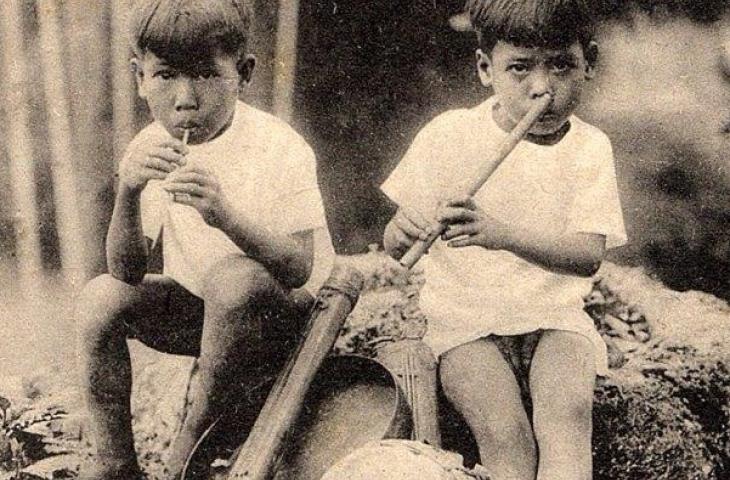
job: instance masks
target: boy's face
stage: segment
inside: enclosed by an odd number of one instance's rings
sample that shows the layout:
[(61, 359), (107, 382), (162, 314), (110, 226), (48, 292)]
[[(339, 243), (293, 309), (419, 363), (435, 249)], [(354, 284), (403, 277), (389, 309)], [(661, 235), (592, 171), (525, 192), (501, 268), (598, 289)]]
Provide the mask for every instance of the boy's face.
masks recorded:
[(586, 61), (582, 46), (577, 42), (567, 48), (520, 47), (499, 40), (491, 52), (491, 58), (479, 49), (477, 53), (477, 64), (481, 81), (486, 86), (491, 85), (501, 107), (511, 123), (516, 123), (525, 115), (536, 98), (547, 93), (552, 95), (553, 101), (546, 112), (529, 132), (538, 135), (547, 135), (557, 132), (565, 123), (580, 101), (584, 83), (593, 76), (593, 67)]
[(189, 142), (194, 144), (206, 142), (221, 134), (232, 120), (240, 88), (248, 82), (253, 65), (253, 58), (244, 59), (243, 73), (239, 74), (239, 56), (215, 52), (205, 65), (185, 67), (171, 66), (163, 59), (148, 50), (144, 55), (131, 61), (136, 73), (139, 96), (146, 100), (154, 119), (162, 124), (173, 137), (182, 138), (185, 128), (190, 130)]

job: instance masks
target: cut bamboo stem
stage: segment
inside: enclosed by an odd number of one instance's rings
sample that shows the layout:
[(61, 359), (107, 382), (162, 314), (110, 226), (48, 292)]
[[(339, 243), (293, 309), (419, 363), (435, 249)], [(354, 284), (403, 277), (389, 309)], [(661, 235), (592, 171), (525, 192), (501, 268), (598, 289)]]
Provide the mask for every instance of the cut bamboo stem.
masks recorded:
[(39, 0), (38, 9), (41, 55), (41, 61), (44, 72), (44, 85), (48, 117), (49, 137), (51, 152), (51, 168), (61, 261), (65, 277), (74, 284), (78, 280), (84, 280), (87, 274), (87, 259), (85, 229), (80, 215), (75, 172), (73, 161), (71, 115), (70, 102), (66, 91), (67, 83), (63, 66), (62, 37), (59, 24), (58, 2), (54, 0)]
[(39, 218), (35, 177), (35, 163), (32, 145), (32, 134), (29, 124), (29, 105), (28, 84), (30, 77), (25, 55), (21, 48), (25, 43), (23, 37), (23, 2), (19, 0), (5, 0), (0, 3), (0, 17), (4, 19), (2, 27), (2, 63), (6, 81), (2, 88), (7, 116), (4, 120), (7, 125), (9, 140), (5, 143), (9, 160), (10, 185), (13, 205), (18, 275), (18, 281), (22, 292), (34, 291), (35, 284), (34, 279), (42, 269), (41, 244), (39, 230)]

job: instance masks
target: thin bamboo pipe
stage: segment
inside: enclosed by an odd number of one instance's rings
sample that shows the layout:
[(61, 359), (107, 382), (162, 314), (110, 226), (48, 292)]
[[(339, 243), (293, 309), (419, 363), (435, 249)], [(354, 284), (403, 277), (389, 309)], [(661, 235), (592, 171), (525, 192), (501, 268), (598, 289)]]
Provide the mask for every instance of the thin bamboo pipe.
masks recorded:
[[(499, 145), (497, 150), (493, 153), (491, 158), (480, 167), (477, 178), (472, 179), (464, 192), (458, 192), (469, 197), (475, 195), (499, 166), (510, 154), (550, 104), (553, 96), (546, 94), (535, 100), (531, 108), (502, 141)], [(431, 245), (437, 240), (446, 229), (446, 225), (441, 224), (425, 241), (417, 240), (399, 261), (402, 266), (409, 269), (413, 267), (422, 256), (426, 254)]]
[(52, 157), (51, 167), (61, 260), (65, 277), (73, 283), (79, 280), (83, 281), (87, 274), (86, 229), (79, 211), (79, 200), (76, 188), (76, 175), (73, 163), (74, 155), (72, 145), (71, 108), (66, 90), (68, 86), (63, 66), (62, 37), (60, 29), (58, 4), (57, 0), (39, 0), (38, 5), (41, 57), (44, 74), (43, 82), (45, 93), (48, 116), (49, 138)]
[(25, 43), (23, 39), (23, 2), (19, 0), (5, 0), (0, 3), (0, 17), (4, 19), (0, 29), (3, 55), (2, 62), (6, 82), (2, 88), (7, 117), (1, 121), (6, 121), (10, 140), (6, 142), (10, 171), (10, 184), (14, 217), (17, 263), (19, 276), (18, 280), (22, 292), (32, 291), (35, 285), (33, 278), (42, 268), (41, 244), (39, 230), (39, 215), (37, 206), (35, 174), (35, 163), (32, 144), (32, 133), (29, 126), (29, 104), (28, 85), (30, 77), (28, 73), (27, 57), (22, 47)]
[(292, 113), (293, 93), (297, 59), (299, 0), (279, 0), (278, 13), (275, 56), (274, 61), (273, 106), (273, 113), (285, 121), (290, 121)]

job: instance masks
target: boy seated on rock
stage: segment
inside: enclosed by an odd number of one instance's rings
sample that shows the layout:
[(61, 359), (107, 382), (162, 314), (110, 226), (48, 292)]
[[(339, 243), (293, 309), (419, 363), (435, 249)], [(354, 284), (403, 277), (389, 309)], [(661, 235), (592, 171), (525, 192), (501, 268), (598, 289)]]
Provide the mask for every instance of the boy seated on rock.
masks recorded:
[[(315, 157), (308, 144), (285, 123), (238, 100), (239, 95), (250, 80), (256, 60), (247, 52), (251, 14), (245, 0), (140, 0), (131, 14), (132, 63), (140, 97), (146, 100), (154, 120), (132, 140), (119, 166), (118, 189), (106, 244), (109, 273), (89, 281), (78, 300), (77, 319), (80, 326), (85, 391), (97, 449), (94, 465), (82, 469), (81, 478), (92, 480), (134, 480), (143, 478), (134, 451), (130, 409), (131, 369), (127, 339), (136, 339), (161, 352), (198, 357), (198, 371), (189, 390), (190, 405), (180, 432), (170, 448), (167, 470), (176, 479), (200, 434), (229, 406), (231, 386), (247, 380), (252, 388), (261, 380), (254, 372), (273, 376), (283, 363), (301, 329), (312, 291), (327, 273), (331, 250), (315, 169)], [(163, 274), (148, 273), (153, 241), (163, 249)], [(315, 232), (323, 247), (314, 249)], [(315, 260), (314, 250), (325, 253)]]
[[(440, 358), (440, 377), (444, 393), (466, 420), (478, 444), (481, 460), (495, 480), (586, 480), (591, 478), (592, 405), (595, 376), (607, 372), (606, 346), (583, 307), (582, 297), (591, 290), (591, 276), (599, 267), (607, 248), (623, 244), (626, 238), (616, 182), (611, 142), (603, 132), (574, 115), (584, 86), (593, 77), (598, 48), (593, 40), (594, 17), (588, 0), (469, 0), (466, 5), (479, 42), (475, 63), (482, 84), (494, 91), (492, 96), (474, 108), (449, 111), (437, 117), (422, 130), (382, 189), (400, 207), (386, 228), (384, 238), (385, 251), (398, 258), (420, 238), (427, 238), (432, 228), (427, 218), (435, 218), (448, 228), (422, 261), (426, 281), (419, 301), (430, 322), (424, 340)], [(464, 189), (520, 119), (545, 95), (552, 101), (521, 142), (473, 197), (452, 197), (453, 193)]]

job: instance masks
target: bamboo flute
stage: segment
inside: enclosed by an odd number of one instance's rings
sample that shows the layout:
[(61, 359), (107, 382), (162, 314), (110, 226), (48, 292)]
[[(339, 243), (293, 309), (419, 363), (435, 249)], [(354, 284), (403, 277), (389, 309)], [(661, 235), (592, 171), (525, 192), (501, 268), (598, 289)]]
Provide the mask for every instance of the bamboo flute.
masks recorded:
[[(470, 183), (465, 191), (460, 193), (470, 196), (475, 195), (499, 166), (509, 155), (528, 132), (529, 130), (548, 107), (552, 100), (552, 96), (544, 95), (537, 99), (531, 108), (501, 143), (491, 159), (483, 165), (477, 177)], [(445, 232), (446, 225), (440, 224), (436, 230), (425, 240), (417, 240), (414, 244), (399, 261), (402, 266), (409, 269), (413, 267), (424, 254), (426, 254), (431, 245)]]

